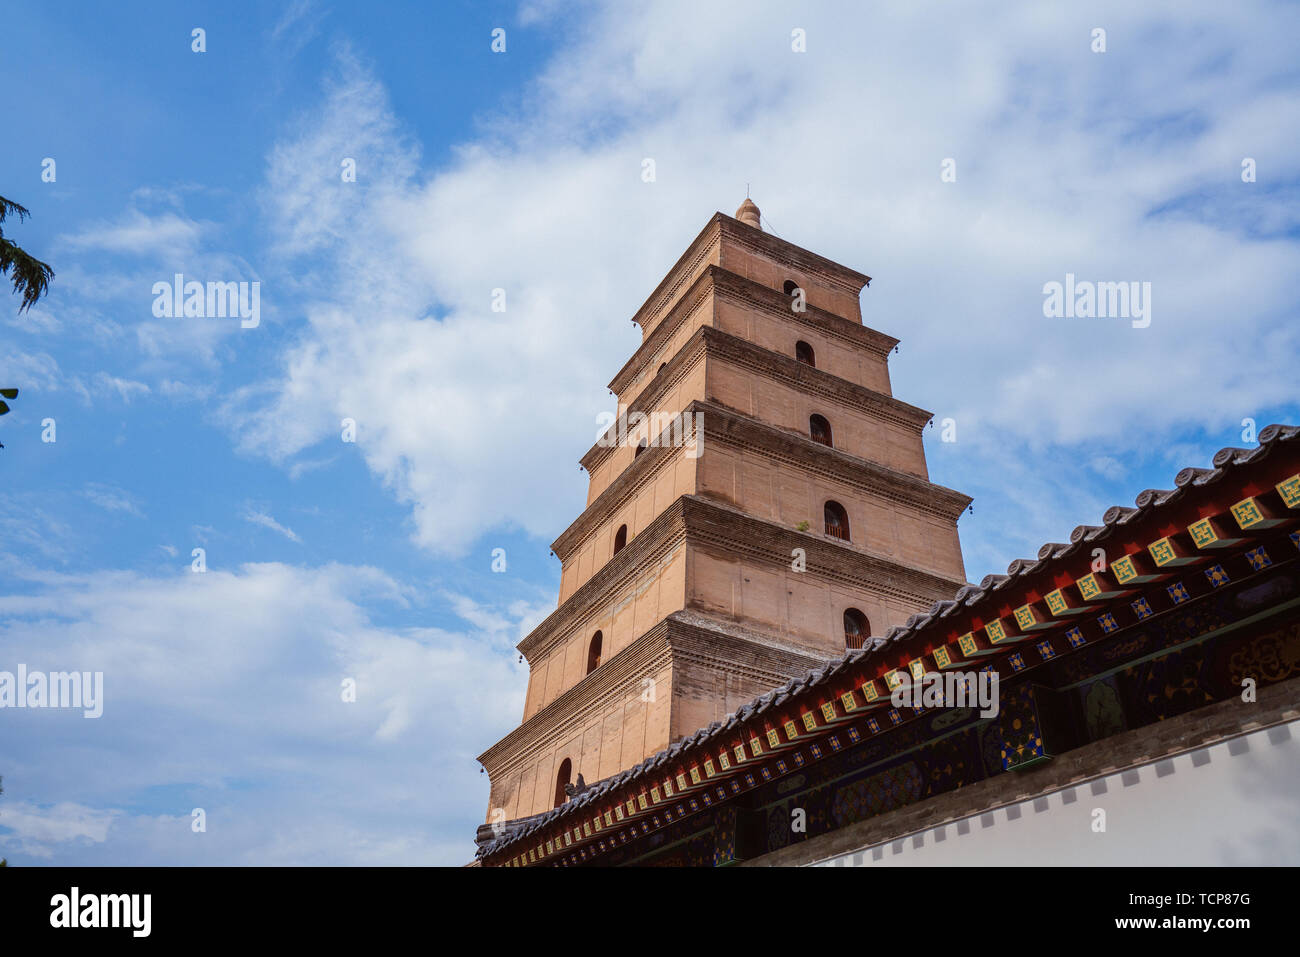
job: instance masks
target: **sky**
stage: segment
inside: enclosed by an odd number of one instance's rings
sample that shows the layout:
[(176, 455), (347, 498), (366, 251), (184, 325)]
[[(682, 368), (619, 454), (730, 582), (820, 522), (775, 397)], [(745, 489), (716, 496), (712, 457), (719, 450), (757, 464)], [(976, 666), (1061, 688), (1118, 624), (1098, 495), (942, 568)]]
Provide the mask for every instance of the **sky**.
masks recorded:
[[(0, 854), (12, 864), (464, 864), (489, 794), (475, 757), (520, 722), (527, 672), (513, 646), (555, 607), (560, 569), (548, 546), (585, 507), (586, 481), (577, 464), (613, 407), (607, 384), (641, 340), (629, 319), (715, 211), (734, 212), (749, 190), (774, 234), (874, 277), (862, 297), (864, 323), (902, 340), (890, 363), (895, 396), (936, 413), (924, 436), (932, 480), (975, 497), (959, 524), (968, 578), (975, 582), (1135, 497), (1275, 422), (1299, 423), (1300, 262), (1300, 6), (1283, 3), (1018, 4), (677, 2), (197, 3), (7, 3), (0, 75), (20, 112), (0, 131), (0, 194), (32, 212), (3, 233), (56, 269), (48, 296), (20, 316), (17, 298), (0, 299), (0, 386), (21, 388), (0, 426), (0, 669), (103, 671), (103, 715), (68, 709), (0, 710)], [(258, 284), (256, 320), (160, 315), (156, 290), (179, 273), (188, 280)], [(1147, 319), (1046, 316), (1044, 287), (1067, 277), (1149, 289)]]

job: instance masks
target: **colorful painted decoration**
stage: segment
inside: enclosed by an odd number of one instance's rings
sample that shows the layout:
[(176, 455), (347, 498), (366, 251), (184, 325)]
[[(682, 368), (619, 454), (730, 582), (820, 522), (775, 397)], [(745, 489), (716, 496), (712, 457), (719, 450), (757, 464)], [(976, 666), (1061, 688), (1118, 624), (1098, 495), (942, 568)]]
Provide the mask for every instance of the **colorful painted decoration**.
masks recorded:
[(1117, 560), (1111, 564), (1111, 570), (1118, 582), (1125, 584), (1132, 582), (1138, 578), (1138, 572), (1131, 557), (1126, 555)]
[(1231, 512), (1241, 528), (1245, 530), (1263, 524), (1265, 517), (1255, 499), (1251, 497), (1241, 501), (1231, 507)]
[(1293, 509), (1300, 508), (1300, 474), (1296, 474), (1276, 485), (1276, 489), (1287, 507)]
[(1148, 549), (1157, 566), (1162, 567), (1174, 563), (1178, 557), (1170, 539), (1166, 537), (1149, 544)]

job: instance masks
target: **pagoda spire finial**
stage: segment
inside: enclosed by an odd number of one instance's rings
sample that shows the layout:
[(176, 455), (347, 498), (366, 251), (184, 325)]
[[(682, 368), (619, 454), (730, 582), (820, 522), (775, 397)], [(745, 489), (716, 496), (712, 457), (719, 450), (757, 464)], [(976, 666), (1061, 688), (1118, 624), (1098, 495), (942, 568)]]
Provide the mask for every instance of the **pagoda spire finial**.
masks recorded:
[(736, 219), (755, 228), (761, 229), (761, 214), (759, 209), (748, 196), (737, 210), (735, 216)]

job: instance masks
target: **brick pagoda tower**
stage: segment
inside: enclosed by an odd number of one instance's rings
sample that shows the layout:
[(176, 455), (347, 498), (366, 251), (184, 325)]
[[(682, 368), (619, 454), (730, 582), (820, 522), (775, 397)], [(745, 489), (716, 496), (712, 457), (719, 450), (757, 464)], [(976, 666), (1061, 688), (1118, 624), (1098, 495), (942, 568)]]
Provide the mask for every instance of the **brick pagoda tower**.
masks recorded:
[(931, 414), (892, 397), (887, 361), (897, 340), (862, 324), (859, 296), (869, 277), (762, 231), (758, 209), (748, 198), (734, 217), (715, 214), (635, 315), (644, 341), (611, 382), (622, 418), (581, 460), (590, 480), (586, 509), (552, 545), (563, 569), (558, 608), (517, 646), (531, 666), (523, 722), (478, 758), (491, 776), (488, 822), (512, 821), (542, 813), (564, 801), (567, 784), (592, 783), (629, 768), (763, 693), (906, 620), (966, 585), (956, 521), (970, 498), (929, 482), (921, 434)]

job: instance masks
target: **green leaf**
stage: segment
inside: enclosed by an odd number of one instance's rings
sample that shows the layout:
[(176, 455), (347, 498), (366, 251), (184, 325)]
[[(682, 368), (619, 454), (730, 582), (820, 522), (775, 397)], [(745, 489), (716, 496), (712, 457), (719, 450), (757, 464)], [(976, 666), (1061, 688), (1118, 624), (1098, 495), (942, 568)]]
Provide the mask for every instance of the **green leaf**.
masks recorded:
[(15, 399), (20, 391), (16, 388), (0, 388), (0, 395), (7, 399)]

